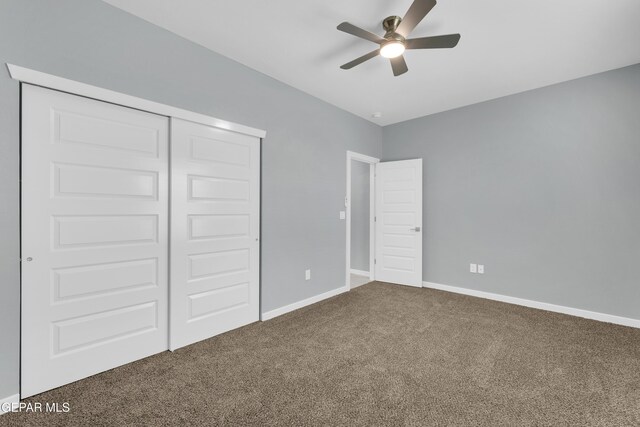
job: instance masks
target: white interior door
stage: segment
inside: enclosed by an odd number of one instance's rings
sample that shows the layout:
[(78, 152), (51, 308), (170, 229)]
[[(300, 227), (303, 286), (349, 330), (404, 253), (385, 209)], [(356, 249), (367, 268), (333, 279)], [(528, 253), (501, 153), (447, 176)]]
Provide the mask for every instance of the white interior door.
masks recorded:
[(171, 192), (171, 281), (170, 302), (171, 314), (170, 347), (173, 350), (247, 324), (259, 320), (260, 139), (179, 119), (172, 119), (171, 132)]
[(376, 259), (375, 264), (376, 280), (385, 282), (422, 287), (422, 159), (409, 160), (377, 163), (376, 168)]
[(168, 118), (30, 85), (23, 85), (22, 124), (22, 306), (21, 396), (27, 397), (168, 349), (167, 312), (168, 198)]

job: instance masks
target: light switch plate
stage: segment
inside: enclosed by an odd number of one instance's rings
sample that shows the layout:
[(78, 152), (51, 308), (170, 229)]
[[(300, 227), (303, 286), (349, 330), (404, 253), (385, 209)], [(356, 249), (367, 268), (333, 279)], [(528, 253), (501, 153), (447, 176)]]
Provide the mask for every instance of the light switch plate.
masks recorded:
[(477, 264), (470, 264), (470, 272), (473, 273), (477, 273)]
[(480, 265), (480, 263), (477, 267), (477, 272), (480, 274), (484, 274), (484, 265)]
[(305, 271), (305, 280), (310, 280), (311, 278), (311, 271), (312, 270), (308, 269), (306, 270)]
[(344, 211), (340, 211), (339, 216), (341, 220), (345, 220), (346, 218), (346, 212)]

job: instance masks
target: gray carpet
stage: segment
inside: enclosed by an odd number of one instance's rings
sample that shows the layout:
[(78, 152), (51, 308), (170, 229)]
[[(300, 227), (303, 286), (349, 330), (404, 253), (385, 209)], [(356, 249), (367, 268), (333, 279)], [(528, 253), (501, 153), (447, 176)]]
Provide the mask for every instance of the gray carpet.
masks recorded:
[(320, 303), (263, 323), (257, 323), (171, 353), (163, 353), (34, 397), (30, 402), (70, 402), (70, 414), (7, 414), (0, 416), (1, 425), (96, 426), (152, 425), (157, 426), (196, 425), (470, 425), (479, 426), (518, 425), (640, 425), (640, 330), (433, 290), (405, 287), (374, 282)]

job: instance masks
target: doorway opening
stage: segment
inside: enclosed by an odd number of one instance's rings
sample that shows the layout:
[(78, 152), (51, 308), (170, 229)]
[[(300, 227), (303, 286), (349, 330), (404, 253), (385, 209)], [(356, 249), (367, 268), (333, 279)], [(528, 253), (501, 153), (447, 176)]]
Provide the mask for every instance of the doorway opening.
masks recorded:
[(375, 280), (374, 258), (375, 250), (375, 166), (380, 160), (375, 158), (354, 152), (347, 151), (347, 180), (345, 204), (346, 208), (346, 286), (348, 290)]

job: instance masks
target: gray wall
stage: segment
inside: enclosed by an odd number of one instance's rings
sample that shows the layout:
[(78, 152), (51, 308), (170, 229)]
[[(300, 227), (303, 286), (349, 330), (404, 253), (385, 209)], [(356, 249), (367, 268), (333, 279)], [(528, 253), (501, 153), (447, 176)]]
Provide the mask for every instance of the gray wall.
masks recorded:
[(364, 271), (369, 271), (369, 265), (370, 249), (369, 245), (370, 235), (370, 181), (369, 164), (351, 160), (351, 255), (350, 259), (351, 263), (351, 268)]
[[(339, 220), (339, 211), (344, 209), (345, 151), (350, 150), (378, 157), (381, 153), (381, 128), (108, 5), (96, 0), (0, 0), (0, 62), (7, 62), (267, 130), (267, 138), (263, 141), (262, 200), (262, 309), (268, 311), (343, 286), (345, 266), (345, 221)], [(0, 70), (0, 278), (0, 324), (3, 328), (0, 343), (0, 399), (18, 392), (19, 319), (19, 87), (2, 66)], [(312, 281), (304, 281), (305, 268), (312, 268)]]
[[(424, 158), (424, 280), (621, 316), (640, 319), (640, 143), (640, 64), (621, 69), (390, 126), (383, 128), (383, 160)], [(469, 263), (485, 264), (486, 273), (482, 275), (469, 273)]]

